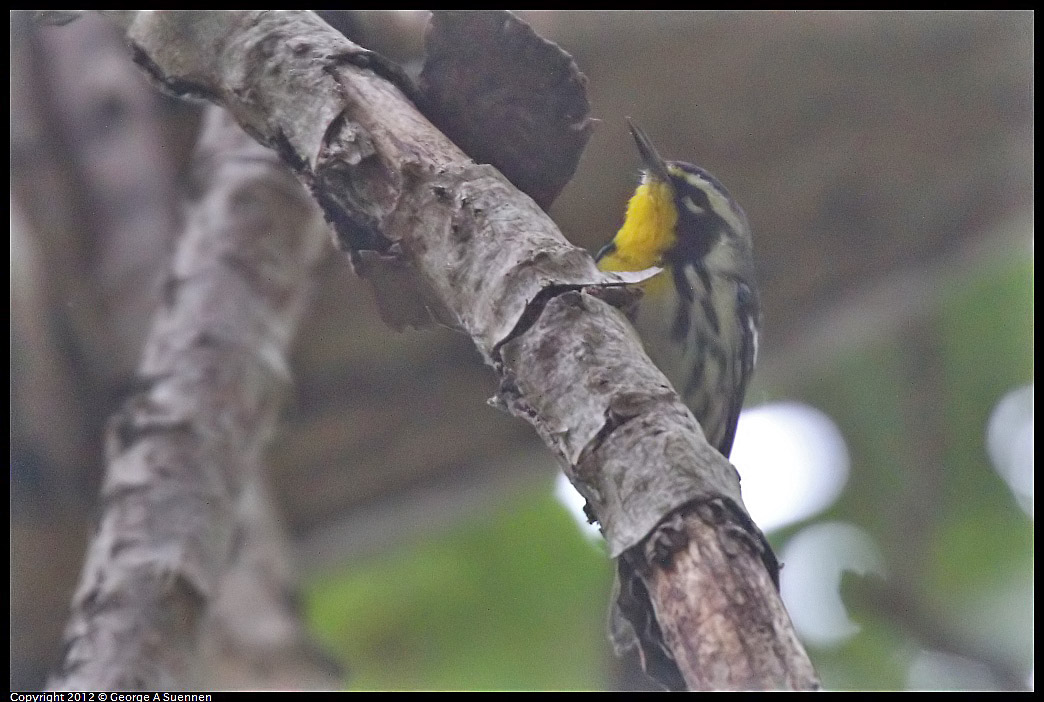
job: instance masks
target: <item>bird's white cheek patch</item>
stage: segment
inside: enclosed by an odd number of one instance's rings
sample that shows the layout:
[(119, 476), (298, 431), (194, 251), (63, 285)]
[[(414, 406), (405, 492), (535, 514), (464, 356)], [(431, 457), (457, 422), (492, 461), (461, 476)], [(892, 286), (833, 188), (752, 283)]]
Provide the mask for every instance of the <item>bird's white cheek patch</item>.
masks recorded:
[(691, 212), (698, 215), (704, 214), (706, 210), (703, 208), (695, 204), (691, 197), (685, 196), (683, 199), (683, 203), (686, 208)]

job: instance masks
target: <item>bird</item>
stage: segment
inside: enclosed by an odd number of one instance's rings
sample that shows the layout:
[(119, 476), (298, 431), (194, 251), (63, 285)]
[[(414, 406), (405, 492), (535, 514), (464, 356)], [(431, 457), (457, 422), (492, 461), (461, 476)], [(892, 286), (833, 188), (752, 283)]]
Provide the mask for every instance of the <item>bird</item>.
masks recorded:
[(687, 162), (663, 160), (643, 129), (627, 120), (643, 163), (642, 178), (627, 206), (625, 219), (616, 236), (595, 255), (598, 266), (602, 271), (640, 271), (656, 266), (663, 270), (643, 283), (643, 297), (629, 310), (629, 316), (651, 360), (663, 372), (698, 421), (709, 443), (727, 458), (730, 454), (746, 389), (756, 363), (761, 316), (759, 296), (755, 285), (751, 233), (746, 214), (721, 182), (704, 169)]

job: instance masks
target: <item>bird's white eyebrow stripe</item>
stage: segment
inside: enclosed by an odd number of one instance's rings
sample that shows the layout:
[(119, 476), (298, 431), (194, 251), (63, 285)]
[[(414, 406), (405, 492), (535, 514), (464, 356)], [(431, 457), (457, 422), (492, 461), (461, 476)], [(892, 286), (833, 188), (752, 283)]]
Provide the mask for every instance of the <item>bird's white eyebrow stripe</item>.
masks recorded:
[(671, 175), (680, 176), (686, 180), (692, 186), (703, 189), (703, 186), (715, 187), (708, 180), (697, 173), (681, 168), (675, 165), (670, 165), (668, 170)]
[(704, 185), (710, 185), (708, 180), (694, 173), (683, 171), (683, 176), (687, 182), (695, 187), (700, 187)]

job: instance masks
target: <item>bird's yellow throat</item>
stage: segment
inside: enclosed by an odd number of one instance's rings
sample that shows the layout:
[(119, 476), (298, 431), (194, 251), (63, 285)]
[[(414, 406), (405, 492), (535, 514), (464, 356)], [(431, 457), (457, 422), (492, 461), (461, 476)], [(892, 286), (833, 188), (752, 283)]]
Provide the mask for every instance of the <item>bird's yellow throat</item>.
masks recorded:
[(663, 254), (675, 245), (678, 214), (674, 202), (674, 193), (670, 184), (650, 179), (638, 187), (629, 202), (624, 223), (613, 240), (614, 249), (599, 261), (599, 268), (608, 271), (638, 271), (663, 264)]

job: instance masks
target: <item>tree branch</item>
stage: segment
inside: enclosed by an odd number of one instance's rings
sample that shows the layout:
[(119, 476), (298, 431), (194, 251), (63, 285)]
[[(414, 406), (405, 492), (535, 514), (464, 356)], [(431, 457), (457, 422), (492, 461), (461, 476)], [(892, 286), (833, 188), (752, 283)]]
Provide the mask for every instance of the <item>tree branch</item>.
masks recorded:
[(195, 665), (199, 624), (231, 560), (236, 509), (243, 489), (259, 472), (262, 451), (273, 428), (288, 373), (284, 356), (305, 303), (310, 269), (323, 251), (325, 229), (312, 202), (271, 151), (259, 146), (216, 111), (196, 158), (207, 171), (208, 192), (192, 210), (138, 372), (140, 389), (109, 422), (106, 441), (108, 468), (103, 490), (104, 510), (98, 531), (92, 538), (66, 633), (63, 661), (49, 685), (58, 689), (168, 689), (188, 685)]

